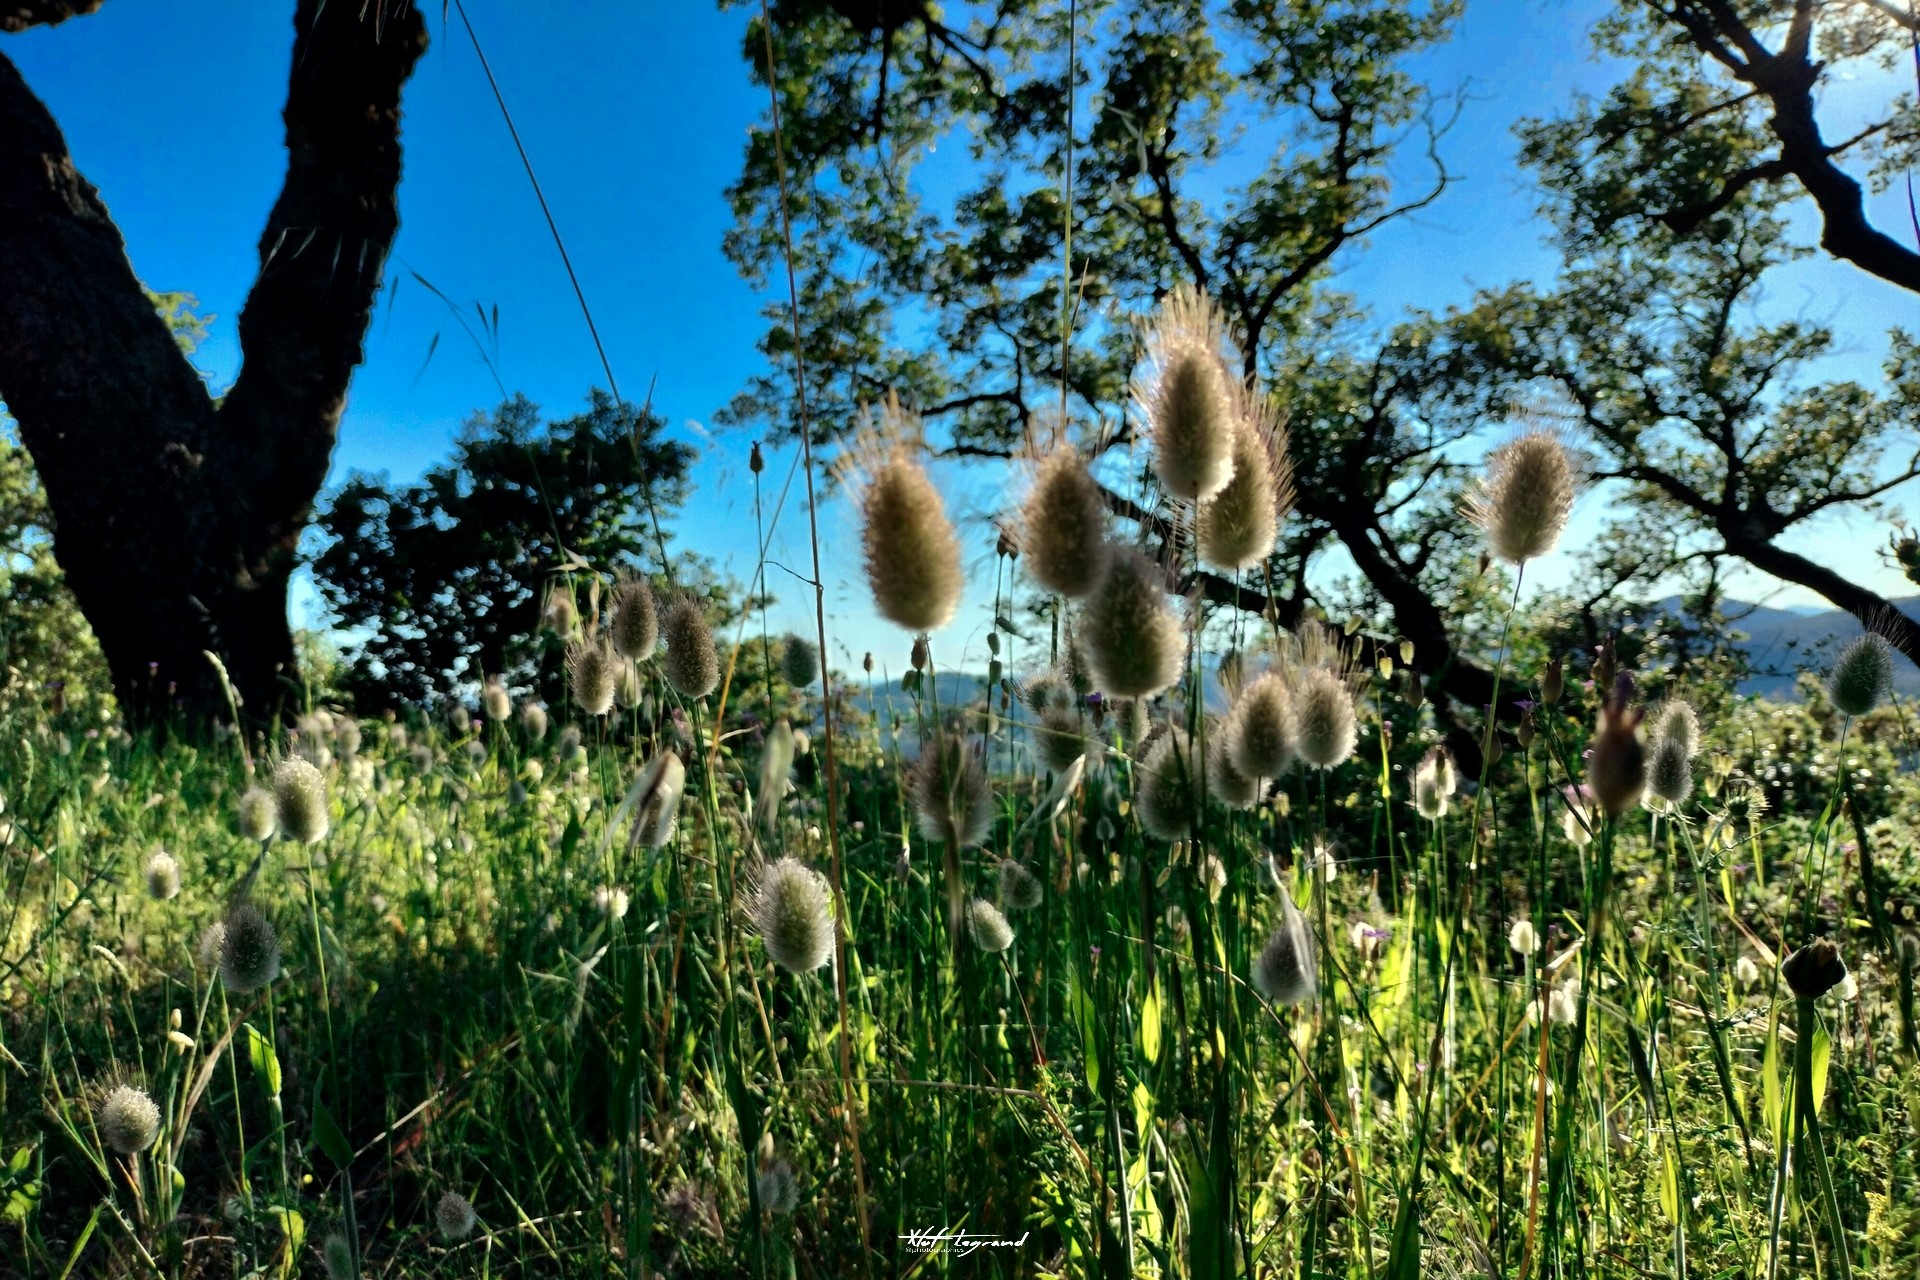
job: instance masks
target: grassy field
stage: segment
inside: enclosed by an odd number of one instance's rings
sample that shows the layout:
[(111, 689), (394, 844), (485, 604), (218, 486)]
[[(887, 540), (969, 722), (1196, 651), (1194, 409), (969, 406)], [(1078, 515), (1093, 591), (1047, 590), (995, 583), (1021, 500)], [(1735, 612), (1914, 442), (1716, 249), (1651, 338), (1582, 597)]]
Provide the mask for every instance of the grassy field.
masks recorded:
[[(505, 720), (408, 725), (315, 715), (279, 744), (154, 745), (108, 730), (16, 722), (0, 738), (6, 804), (0, 863), (0, 1194), (5, 1275), (509, 1275), (1912, 1276), (1920, 1265), (1913, 1014), (1912, 727), (1901, 707), (1848, 719), (1825, 703), (1704, 705), (1695, 794), (1671, 812), (1569, 804), (1597, 711), (1577, 672), (1550, 706), (1534, 670), (1507, 677), (1535, 705), (1530, 730), (1451, 796), (1421, 767), (1421, 711), (1379, 666), (1348, 679), (1360, 712), (1352, 756), (1334, 769), (1293, 768), (1264, 803), (1231, 809), (1166, 773), (1168, 729), (1142, 750), (1124, 707), (1086, 718), (1064, 788), (1037, 725), (1058, 685), (959, 712), (936, 787), (911, 759), (947, 716), (907, 691), (877, 691), (878, 718), (838, 722), (831, 797), (820, 730), (798, 743), (752, 716), (712, 734), (713, 697), (681, 699), (650, 662), (639, 705), (569, 727)], [(1820, 998), (1797, 999), (1781, 972), (1787, 954), (1825, 934), (1851, 974)], [(801, 878), (767, 869), (780, 856), (812, 866), (844, 892), (838, 939)], [(275, 966), (252, 938), (238, 903), (253, 903), (278, 942)], [(950, 931), (947, 873), (1003, 916), (970, 904)], [(1150, 835), (1172, 808), (1195, 824), (1183, 841)], [(782, 691), (792, 718), (812, 721), (819, 697)], [(278, 804), (241, 798), (279, 776)]]

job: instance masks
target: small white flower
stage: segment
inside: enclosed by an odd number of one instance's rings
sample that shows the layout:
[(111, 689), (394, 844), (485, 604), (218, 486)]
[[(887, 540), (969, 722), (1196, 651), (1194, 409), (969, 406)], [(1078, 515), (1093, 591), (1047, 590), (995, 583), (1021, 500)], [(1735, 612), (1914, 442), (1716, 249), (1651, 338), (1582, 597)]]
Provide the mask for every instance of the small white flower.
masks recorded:
[(1511, 927), (1508, 936), (1509, 947), (1516, 953), (1524, 957), (1530, 957), (1537, 952), (1539, 945), (1538, 934), (1530, 920), (1523, 918), (1515, 921)]

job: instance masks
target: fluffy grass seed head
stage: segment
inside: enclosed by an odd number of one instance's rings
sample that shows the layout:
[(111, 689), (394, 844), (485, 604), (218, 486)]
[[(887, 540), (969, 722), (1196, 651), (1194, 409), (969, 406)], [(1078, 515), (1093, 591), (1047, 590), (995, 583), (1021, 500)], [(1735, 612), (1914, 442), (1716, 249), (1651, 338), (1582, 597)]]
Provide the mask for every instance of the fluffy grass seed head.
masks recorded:
[(1254, 963), (1253, 977), (1258, 990), (1270, 1000), (1281, 1005), (1297, 1005), (1312, 999), (1317, 987), (1317, 968), (1313, 937), (1284, 884), (1279, 889), (1281, 916)]
[(269, 985), (279, 976), (281, 961), (280, 944), (272, 924), (254, 903), (243, 900), (230, 907), (223, 920), (219, 948), (219, 969), (222, 983), (228, 990), (241, 994), (251, 993)]
[(811, 642), (796, 634), (789, 634), (782, 640), (781, 655), (782, 673), (789, 685), (796, 689), (803, 689), (813, 684), (821, 675), (821, 663), (818, 648)]
[(613, 708), (622, 662), (606, 636), (576, 638), (567, 649), (567, 664), (571, 689), (575, 704), (588, 715), (597, 716), (606, 714)]
[(880, 427), (866, 426), (848, 457), (864, 478), (857, 491), (867, 578), (879, 613), (891, 622), (917, 634), (938, 630), (951, 620), (965, 588), (961, 549), (940, 495), (918, 457), (919, 424), (891, 395), (882, 411)]
[(631, 660), (620, 658), (618, 665), (618, 676), (616, 682), (616, 704), (624, 710), (632, 710), (640, 706), (645, 692), (644, 680), (639, 666)]
[(1285, 681), (1278, 673), (1266, 672), (1246, 684), (1225, 723), (1226, 752), (1234, 768), (1245, 777), (1271, 779), (1281, 776), (1291, 766), (1295, 752), (1295, 733), (1291, 694)]
[(1638, 732), (1645, 710), (1630, 705), (1635, 688), (1631, 676), (1621, 671), (1601, 708), (1600, 724), (1589, 751), (1586, 782), (1594, 801), (1605, 814), (1616, 818), (1640, 802), (1647, 785), (1647, 752)]
[(248, 839), (262, 841), (272, 838), (278, 826), (278, 806), (272, 792), (254, 785), (242, 795), (238, 805), (238, 822), (241, 833)]
[[(1209, 753), (1206, 763), (1206, 777), (1208, 788), (1215, 798), (1229, 809), (1242, 810), (1252, 808), (1261, 798), (1264, 790), (1256, 777), (1245, 774), (1236, 767), (1229, 752), (1216, 749)], [(1210, 741), (1219, 742), (1223, 736), (1216, 721), (1209, 729)]]
[(440, 1197), (435, 1210), (436, 1225), (443, 1238), (450, 1241), (462, 1240), (471, 1235), (477, 1224), (477, 1216), (470, 1202), (460, 1192), (448, 1190)]
[(1700, 727), (1697, 713), (1691, 704), (1682, 699), (1670, 698), (1659, 706), (1649, 718), (1650, 737), (1657, 741), (1671, 739), (1679, 743), (1686, 758), (1690, 760), (1699, 753), (1700, 745)]
[(1893, 672), (1893, 648), (1885, 638), (1876, 632), (1868, 631), (1851, 641), (1839, 654), (1829, 675), (1828, 688), (1833, 704), (1843, 715), (1854, 717), (1865, 715), (1887, 697), (1891, 689)]
[(666, 844), (674, 832), (677, 814), (684, 792), (685, 768), (678, 754), (670, 749), (652, 759), (638, 777), (630, 792), (635, 812), (634, 838), (646, 847), (659, 848)]
[(1179, 682), (1187, 651), (1186, 635), (1178, 615), (1167, 605), (1163, 576), (1152, 562), (1138, 552), (1116, 548), (1111, 551), (1099, 581), (1082, 608), (1078, 635), (1085, 648), (1094, 682), (1107, 697), (1149, 699)]
[(283, 759), (274, 770), (273, 785), (279, 827), (289, 839), (308, 844), (316, 843), (327, 835), (330, 824), (327, 790), (324, 776), (310, 761), (297, 756)]
[(1080, 715), (1076, 711), (1049, 705), (1038, 713), (1037, 722), (1032, 731), (1036, 753), (1048, 771), (1058, 774), (1069, 768), (1075, 760), (1087, 754), (1092, 746)]
[(1442, 747), (1436, 746), (1429, 750), (1415, 770), (1412, 784), (1415, 807), (1420, 816), (1430, 821), (1436, 821), (1445, 816), (1457, 785), (1457, 776), (1452, 756)]
[(798, 1207), (800, 1196), (797, 1176), (791, 1164), (784, 1159), (770, 1161), (760, 1166), (756, 1174), (757, 1191), (762, 1209), (770, 1214), (785, 1215), (793, 1213)]
[(351, 1244), (345, 1235), (339, 1232), (333, 1232), (326, 1237), (322, 1246), (322, 1264), (327, 1280), (358, 1280), (358, 1270)]
[(995, 810), (980, 750), (958, 733), (943, 730), (932, 735), (924, 744), (909, 776), (909, 794), (918, 827), (927, 840), (941, 842), (956, 850), (981, 845), (991, 830)]
[(1027, 566), (1037, 582), (1047, 590), (1069, 598), (1085, 596), (1098, 584), (1107, 556), (1107, 510), (1099, 485), (1090, 474), (1082, 455), (1062, 441), (1039, 462), (1021, 513), (1021, 540)]
[(171, 900), (180, 893), (181, 880), (178, 862), (162, 848), (153, 852), (146, 861), (144, 868), (144, 877), (149, 895), (157, 901)]
[(548, 712), (543, 704), (536, 702), (527, 702), (521, 707), (520, 716), (522, 730), (530, 740), (541, 741), (546, 737), (550, 727)]
[(485, 716), (490, 723), (505, 724), (512, 717), (512, 700), (509, 692), (504, 685), (502, 677), (497, 674), (486, 677), (482, 692), (482, 705)]
[(1241, 387), (1236, 398), (1243, 405), (1232, 442), (1233, 476), (1226, 486), (1199, 507), (1194, 528), (1200, 561), (1224, 573), (1239, 573), (1261, 564), (1273, 551), (1282, 520), (1292, 504), (1291, 474), (1285, 458), (1286, 434), (1271, 398)]
[(565, 584), (557, 583), (549, 590), (541, 615), (542, 624), (553, 633), (563, 638), (571, 636), (578, 622), (578, 610), (571, 591)]
[(1511, 950), (1523, 957), (1532, 956), (1538, 949), (1539, 944), (1538, 933), (1531, 921), (1525, 918), (1521, 918), (1514, 921), (1508, 933), (1508, 944)]
[(1043, 896), (1042, 881), (1022, 863), (1012, 858), (1004, 858), (998, 865), (1000, 901), (1008, 910), (1029, 910), (1039, 906)]
[(1692, 794), (1694, 781), (1690, 758), (1684, 738), (1661, 736), (1654, 742), (1646, 787), (1655, 797), (1669, 805), (1684, 803)]
[(1544, 556), (1555, 548), (1569, 520), (1577, 485), (1576, 470), (1564, 441), (1552, 430), (1532, 430), (1493, 451), (1475, 492), (1468, 500), (1465, 515), (1483, 530), (1492, 556), (1516, 565)]
[(1295, 719), (1298, 755), (1310, 765), (1323, 769), (1333, 769), (1351, 756), (1357, 743), (1357, 720), (1353, 692), (1348, 682), (1337, 671), (1324, 667), (1315, 667), (1304, 672), (1294, 693)]
[(789, 857), (762, 866), (755, 876), (748, 913), (772, 961), (794, 973), (810, 973), (828, 963), (832, 958), (835, 932), (833, 896), (829, 884), (820, 873)]
[(95, 1119), (102, 1138), (111, 1149), (122, 1155), (133, 1155), (150, 1147), (158, 1135), (161, 1117), (157, 1106), (145, 1090), (129, 1084), (119, 1084), (109, 1091), (97, 1106)]
[(1145, 334), (1147, 358), (1135, 383), (1135, 397), (1147, 421), (1154, 450), (1154, 467), (1164, 492), (1190, 502), (1204, 502), (1221, 492), (1234, 475), (1234, 439), (1238, 420), (1236, 390), (1224, 360), (1224, 329), (1217, 309), (1205, 292), (1183, 284), (1167, 294)]
[(1014, 941), (1014, 931), (998, 907), (985, 899), (973, 898), (967, 907), (967, 920), (970, 936), (982, 952), (997, 953), (1005, 951)]
[(1191, 837), (1199, 799), (1197, 768), (1188, 736), (1179, 728), (1169, 728), (1155, 740), (1135, 774), (1134, 807), (1148, 835), (1171, 842)]
[(720, 679), (719, 663), (713, 635), (704, 606), (692, 596), (680, 596), (667, 611), (663, 628), (666, 646), (663, 670), (669, 683), (686, 699), (704, 698), (718, 686)]
[(644, 662), (653, 655), (658, 643), (660, 628), (653, 592), (645, 580), (623, 574), (614, 586), (610, 604), (608, 634), (615, 651), (632, 662)]

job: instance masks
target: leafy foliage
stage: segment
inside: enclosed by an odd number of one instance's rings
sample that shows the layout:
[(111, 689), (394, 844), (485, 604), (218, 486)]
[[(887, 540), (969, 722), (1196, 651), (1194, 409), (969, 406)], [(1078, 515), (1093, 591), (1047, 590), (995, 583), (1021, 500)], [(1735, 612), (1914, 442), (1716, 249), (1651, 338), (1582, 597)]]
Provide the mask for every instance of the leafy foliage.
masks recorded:
[[(331, 542), (312, 562), (322, 597), (351, 638), (343, 682), (367, 709), (473, 689), (485, 675), (505, 675), (510, 686), (532, 686), (541, 646), (540, 614), (548, 588), (577, 570), (657, 567), (666, 549), (654, 520), (683, 500), (691, 447), (662, 438), (663, 422), (595, 390), (585, 412), (550, 422), (522, 395), (468, 421), (449, 460), (407, 486), (358, 472), (341, 484), (316, 523)], [(551, 702), (560, 698), (558, 684), (541, 691)]]

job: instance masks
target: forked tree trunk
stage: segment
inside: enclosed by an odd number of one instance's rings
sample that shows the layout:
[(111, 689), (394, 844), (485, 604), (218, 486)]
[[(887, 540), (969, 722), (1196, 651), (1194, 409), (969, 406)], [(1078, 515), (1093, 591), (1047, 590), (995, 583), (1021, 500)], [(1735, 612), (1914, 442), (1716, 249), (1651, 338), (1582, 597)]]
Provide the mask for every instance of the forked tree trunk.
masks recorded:
[[(397, 224), (400, 90), (426, 43), (426, 27), (412, 0), (299, 0), (285, 123), (290, 164), (259, 244), (261, 270), (239, 320), (244, 367), (225, 399), (217, 405), (155, 311), (96, 190), (80, 175), (54, 119), (0, 54), (0, 394), (36, 464), (54, 514), (54, 551), (109, 663), (122, 710), (133, 724), (152, 724), (176, 715), (198, 725), (225, 714), (225, 697), (208, 653), (220, 657), (250, 719), (276, 716), (298, 681), (286, 593), (299, 537), (326, 472), (345, 398)], [(87, 12), (97, 0), (0, 0), (0, 30)]]

